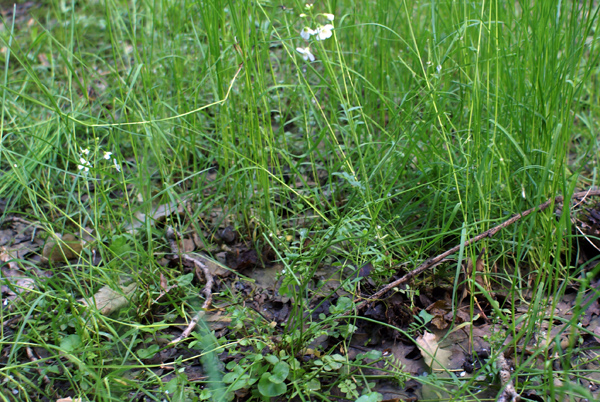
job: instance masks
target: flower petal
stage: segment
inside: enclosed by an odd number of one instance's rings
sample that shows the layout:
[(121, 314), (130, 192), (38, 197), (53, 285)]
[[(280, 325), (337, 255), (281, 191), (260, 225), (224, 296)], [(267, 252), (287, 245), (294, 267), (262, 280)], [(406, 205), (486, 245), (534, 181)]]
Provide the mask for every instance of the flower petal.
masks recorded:
[(303, 48), (298, 47), (298, 48), (295, 49), (302, 55), (303, 59), (307, 61), (310, 60), (311, 62), (316, 60), (315, 56), (312, 53), (309, 47)]
[(334, 25), (328, 24), (327, 25), (317, 28), (316, 33), (316, 39), (319, 40), (324, 40), (329, 38), (332, 36), (332, 32), (330, 32), (334, 29)]
[(305, 40), (309, 40), (311, 36), (316, 34), (316, 31), (315, 31), (308, 27), (304, 27), (300, 33), (300, 36)]

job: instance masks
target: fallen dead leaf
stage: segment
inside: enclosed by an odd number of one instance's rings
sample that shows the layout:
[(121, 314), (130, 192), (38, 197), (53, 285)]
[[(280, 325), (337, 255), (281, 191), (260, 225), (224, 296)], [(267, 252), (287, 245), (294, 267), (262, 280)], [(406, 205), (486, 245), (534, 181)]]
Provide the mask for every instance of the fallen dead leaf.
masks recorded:
[(42, 252), (42, 261), (46, 262), (50, 261), (55, 262), (66, 262), (72, 259), (78, 258), (86, 243), (84, 240), (78, 240), (73, 234), (66, 234), (63, 236), (57, 234), (58, 240), (49, 240), (45, 245)]
[[(487, 276), (485, 264), (483, 257), (485, 253), (485, 249), (483, 247), (474, 264), (473, 260), (469, 259), (467, 263), (466, 272), (467, 276), (475, 280), (476, 283), (478, 284), (489, 293), (493, 295), (492, 289)], [(467, 286), (464, 290), (468, 291)]]
[(232, 318), (230, 315), (223, 314), (220, 310), (219, 312), (212, 314), (207, 314), (204, 318), (205, 322), (208, 323), (210, 330), (215, 331), (220, 330), (225, 328), (231, 324)]
[[(449, 323), (445, 317), (447, 314), (452, 312), (452, 305), (446, 300), (439, 300), (426, 308), (426, 311), (433, 315), (432, 324), (438, 329), (444, 329), (448, 327)], [(452, 318), (450, 316), (450, 321)]]
[(2, 273), (1, 290), (4, 293), (8, 295), (5, 299), (10, 300), (15, 299), (17, 295), (24, 292), (26, 293), (35, 287), (34, 279), (26, 275), (21, 271), (17, 269), (11, 269), (3, 266), (1, 273)]
[(128, 305), (132, 295), (136, 288), (136, 284), (133, 283), (125, 287), (121, 287), (120, 291), (114, 290), (108, 286), (103, 286), (93, 297), (89, 302), (83, 299), (79, 300), (86, 306), (94, 306), (104, 315), (108, 315)]
[[(599, 323), (599, 325), (594, 326), (594, 327), (593, 331), (592, 331), (597, 342), (600, 342), (600, 322)], [(600, 321), (599, 320), (595, 320), (595, 321)]]
[(435, 335), (426, 331), (424, 334), (416, 339), (416, 342), (420, 350), (426, 364), (433, 371), (444, 370), (448, 365), (452, 352), (440, 348), (437, 339)]
[(194, 251), (196, 246), (192, 238), (184, 238), (183, 241), (183, 252), (188, 253)]
[(223, 264), (212, 259), (202, 253), (197, 253), (193, 256), (205, 264), (207, 268), (213, 276), (217, 276), (222, 277), (227, 275), (232, 271), (228, 267)]
[(150, 214), (144, 214), (136, 211), (134, 221), (124, 225), (124, 230), (130, 234), (134, 234), (136, 230), (144, 226), (148, 218), (153, 221), (156, 221), (176, 213), (182, 213), (185, 211), (184, 206), (188, 199), (182, 199), (182, 200), (156, 206)]

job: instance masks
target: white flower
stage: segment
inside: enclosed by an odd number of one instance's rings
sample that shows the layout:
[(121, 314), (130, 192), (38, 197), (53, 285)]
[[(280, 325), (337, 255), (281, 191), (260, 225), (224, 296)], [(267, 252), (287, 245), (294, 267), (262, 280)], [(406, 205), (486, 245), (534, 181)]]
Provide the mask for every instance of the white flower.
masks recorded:
[(103, 157), (106, 160), (110, 160), (112, 153), (112, 152), (105, 151)]
[(312, 53), (309, 47), (303, 48), (298, 47), (298, 48), (295, 49), (302, 55), (303, 59), (307, 61), (310, 60), (311, 62), (315, 61), (316, 58), (315, 57)]
[(318, 40), (324, 40), (330, 38), (332, 35), (332, 31), (334, 28), (334, 26), (330, 24), (326, 24), (325, 26), (321, 26), (316, 29), (316, 33), (315, 33), (317, 41)]
[(303, 13), (302, 13), (298, 16), (301, 18), (305, 18), (307, 15)]
[(82, 157), (80, 157), (80, 164), (78, 165), (78, 169), (80, 170), (84, 170), (84, 172), (88, 172), (90, 167), (91, 167), (90, 163), (85, 159)]
[(121, 172), (121, 168), (116, 159), (114, 157), (113, 160), (114, 166), (117, 171), (117, 172)]
[(83, 149), (82, 148), (81, 153), (85, 155), (89, 155), (89, 151), (90, 153), (89, 149), (85, 148), (87, 149)]
[(326, 13), (322, 15), (326, 17), (325, 18), (330, 21), (334, 21), (335, 17), (334, 15), (329, 13)]
[(311, 35), (315, 35), (316, 33), (317, 32), (308, 27), (304, 27), (300, 33), (300, 35), (303, 39), (308, 41), (310, 39)]
[(306, 3), (305, 5), (305, 9), (308, 10), (312, 9), (313, 8), (313, 4), (309, 3)]

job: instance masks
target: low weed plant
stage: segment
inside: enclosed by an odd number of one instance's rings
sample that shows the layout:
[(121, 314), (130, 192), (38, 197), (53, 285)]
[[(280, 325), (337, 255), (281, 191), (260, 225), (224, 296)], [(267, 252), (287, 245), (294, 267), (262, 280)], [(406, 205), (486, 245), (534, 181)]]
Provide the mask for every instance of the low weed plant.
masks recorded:
[[(492, 346), (481, 372), (500, 377), (495, 355), (513, 353), (511, 381), (524, 399), (557, 400), (567, 397), (597, 399), (598, 377), (594, 256), (579, 246), (596, 240), (572, 211), (596, 207), (568, 202), (575, 191), (595, 188), (597, 177), (599, 100), (598, 4), (594, 1), (424, 1), (413, 0), (296, 2), (196, 0), (147, 2), (111, 0), (33, 2), (1, 3), (0, 36), (0, 190), (2, 287), (0, 380), (2, 400), (196, 401), (267, 400), (374, 401), (393, 398), (380, 386), (387, 381), (404, 392), (446, 400), (480, 400), (499, 395), (503, 389), (459, 370), (411, 369), (408, 358), (390, 355), (391, 345), (413, 345), (418, 356), (417, 338), (447, 325), (443, 340), (463, 332)], [(378, 308), (368, 295), (434, 256), (560, 194), (565, 202), (531, 215), (456, 254), (391, 293)], [(492, 320), (502, 334), (483, 338), (476, 326)], [(174, 253), (165, 234), (173, 226), (180, 235), (180, 254)], [(251, 276), (266, 267), (274, 270), (268, 286)], [(199, 325), (185, 340), (170, 344), (192, 320)], [(186, 265), (185, 252), (204, 260), (200, 265)], [(384, 343), (377, 334), (395, 335)], [(213, 298), (210, 308), (202, 308), (209, 295)], [(365, 326), (380, 329), (364, 335)]]

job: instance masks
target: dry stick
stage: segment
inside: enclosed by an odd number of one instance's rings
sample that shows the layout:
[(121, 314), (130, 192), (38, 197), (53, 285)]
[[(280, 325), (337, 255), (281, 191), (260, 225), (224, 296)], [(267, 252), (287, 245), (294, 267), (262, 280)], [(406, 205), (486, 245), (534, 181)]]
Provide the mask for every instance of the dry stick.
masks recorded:
[[(26, 347), (26, 352), (31, 362), (32, 362), (39, 368), (35, 369), (42, 375), (43, 373), (42, 369), (37, 361), (39, 360), (39, 358), (35, 356), (31, 347)], [(47, 375), (43, 374), (43, 381), (52, 388), (52, 383)]]
[(170, 346), (178, 343), (189, 336), (196, 326), (198, 322), (205, 313), (205, 310), (209, 307), (212, 302), (212, 289), (214, 282), (214, 278), (204, 263), (196, 258), (180, 251), (175, 239), (175, 232), (173, 228), (169, 227), (166, 234), (170, 244), (172, 252), (177, 255), (183, 260), (188, 261), (193, 263), (195, 268), (195, 273), (199, 280), (201, 280), (202, 273), (206, 280), (206, 284), (202, 292), (205, 297), (205, 301), (200, 309), (179, 337), (169, 343)]
[[(539, 205), (514, 216), (500, 224), (486, 231), (463, 243), (456, 246), (437, 256), (428, 259), (414, 270), (408, 273), (399, 279), (387, 285), (383, 288), (372, 295), (369, 299), (362, 302), (357, 305), (357, 309), (362, 309), (366, 304), (379, 298), (393, 288), (408, 281), (414, 277), (436, 265), (443, 259), (459, 250), (487, 237), (491, 237), (504, 228), (536, 211), (543, 211), (551, 205), (563, 202), (564, 196), (557, 196)], [(589, 190), (572, 194), (572, 198), (578, 198), (590, 196), (596, 196), (600, 195), (600, 190)]]
[(504, 356), (504, 354), (501, 350), (496, 360), (496, 364), (500, 374), (501, 386), (504, 388), (498, 397), (496, 402), (517, 402), (521, 401), (520, 395), (516, 391), (513, 383), (511, 379), (511, 372), (510, 367)]

